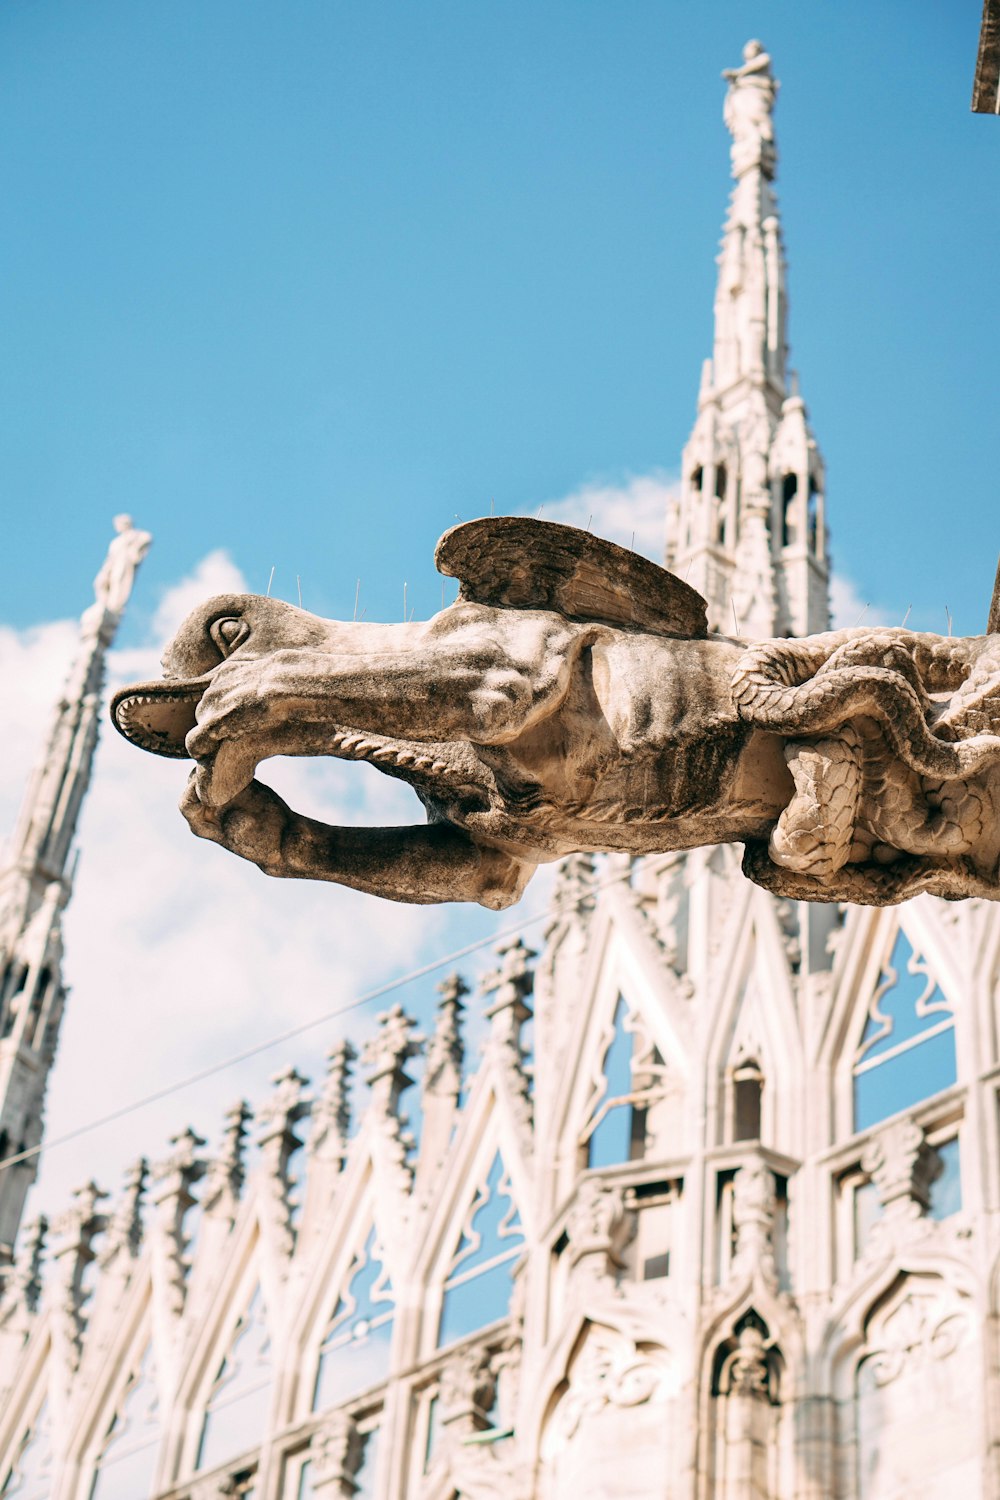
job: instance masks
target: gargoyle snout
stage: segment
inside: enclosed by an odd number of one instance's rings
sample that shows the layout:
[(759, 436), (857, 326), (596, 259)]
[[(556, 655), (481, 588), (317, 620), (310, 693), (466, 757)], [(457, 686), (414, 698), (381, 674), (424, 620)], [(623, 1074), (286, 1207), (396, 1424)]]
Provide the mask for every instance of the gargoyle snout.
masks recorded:
[(260, 659), (273, 651), (320, 646), (329, 642), (329, 623), (280, 600), (249, 594), (221, 594), (202, 603), (185, 619), (162, 657), (163, 680), (123, 688), (113, 699), (111, 711), (116, 728), (135, 744), (154, 753), (181, 758), (188, 757), (184, 739), (196, 723), (195, 711), (213, 673), (234, 655)]

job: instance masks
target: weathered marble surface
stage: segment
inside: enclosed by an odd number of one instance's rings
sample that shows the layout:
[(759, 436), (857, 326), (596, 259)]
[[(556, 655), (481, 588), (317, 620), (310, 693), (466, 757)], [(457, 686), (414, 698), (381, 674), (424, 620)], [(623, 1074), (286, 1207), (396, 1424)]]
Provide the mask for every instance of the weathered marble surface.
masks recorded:
[[(573, 528), (509, 517), (467, 523), (445, 534), (436, 552), (439, 569), (462, 580), (458, 601), (427, 622), (391, 625), (326, 621), (278, 600), (229, 594), (211, 599), (188, 617), (164, 656), (164, 680), (126, 688), (113, 701), (113, 721), (142, 748), (196, 761), (181, 807), (193, 830), (277, 875), (331, 880), (403, 901), (472, 900), (498, 908), (516, 902), (537, 865), (579, 850), (643, 854), (729, 841), (746, 844), (745, 872), (768, 889), (797, 898), (888, 904), (927, 890), (948, 897), (1000, 895), (1000, 635), (954, 639), (894, 629), (856, 629), (750, 645), (707, 632), (704, 600), (686, 584), (641, 557)], [(297, 814), (253, 776), (258, 763), (272, 755), (323, 755), (369, 761), (413, 786), (427, 811), (427, 825), (398, 829), (334, 829)]]

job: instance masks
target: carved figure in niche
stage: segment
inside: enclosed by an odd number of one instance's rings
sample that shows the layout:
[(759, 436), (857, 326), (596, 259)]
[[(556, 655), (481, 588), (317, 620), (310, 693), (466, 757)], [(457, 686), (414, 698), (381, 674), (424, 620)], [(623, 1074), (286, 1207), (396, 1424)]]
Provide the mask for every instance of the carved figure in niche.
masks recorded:
[[(326, 621), (278, 600), (251, 595), (218, 595), (190, 614), (164, 655), (164, 679), (121, 690), (111, 708), (118, 729), (142, 748), (196, 761), (181, 808), (193, 831), (277, 875), (330, 880), (405, 902), (471, 900), (496, 909), (515, 903), (538, 865), (580, 851), (643, 854), (742, 840), (745, 873), (773, 892), (796, 899), (887, 904), (918, 894), (1000, 897), (1000, 633), (955, 639), (897, 629), (854, 629), (753, 644), (707, 633), (705, 601), (693, 589), (644, 558), (574, 528), (511, 517), (479, 520), (450, 530), (437, 546), (438, 567), (462, 581), (457, 601), (426, 622), (388, 625)], [(412, 785), (427, 811), (426, 827), (334, 829), (298, 814), (253, 776), (259, 762), (275, 755), (327, 755), (367, 761)]]

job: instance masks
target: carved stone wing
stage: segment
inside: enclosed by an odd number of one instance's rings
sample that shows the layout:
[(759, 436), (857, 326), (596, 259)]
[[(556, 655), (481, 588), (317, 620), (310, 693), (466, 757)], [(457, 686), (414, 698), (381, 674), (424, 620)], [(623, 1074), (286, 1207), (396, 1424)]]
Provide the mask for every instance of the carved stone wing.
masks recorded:
[(479, 603), (527, 609), (550, 609), (576, 621), (598, 621), (672, 637), (703, 638), (707, 635), (707, 604), (698, 592), (655, 563), (622, 547), (574, 527), (528, 518), (488, 517), (451, 528), (439, 541), (434, 560), (440, 573), (460, 579), (460, 598)]

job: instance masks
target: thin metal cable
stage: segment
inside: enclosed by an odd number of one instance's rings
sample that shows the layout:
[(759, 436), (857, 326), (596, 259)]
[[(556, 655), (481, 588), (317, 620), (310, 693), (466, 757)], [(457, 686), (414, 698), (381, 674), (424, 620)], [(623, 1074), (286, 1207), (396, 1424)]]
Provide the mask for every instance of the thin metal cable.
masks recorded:
[[(516, 936), (527, 928), (555, 916), (550, 907), (520, 920), (515, 924), (455, 950), (368, 991), (348, 1002), (272, 1037), (79, 1126), (60, 1136), (0, 1160), (0, 1172), (62, 1146), (269, 1050), (426, 976), (438, 969), (507, 938)], [(598, 882), (584, 885), (585, 894), (594, 895), (609, 887), (630, 879), (632, 871), (628, 869)]]

